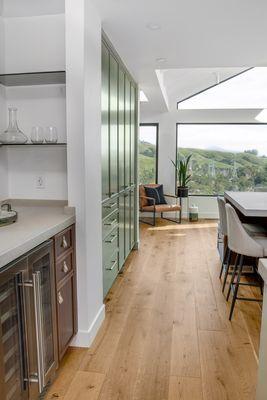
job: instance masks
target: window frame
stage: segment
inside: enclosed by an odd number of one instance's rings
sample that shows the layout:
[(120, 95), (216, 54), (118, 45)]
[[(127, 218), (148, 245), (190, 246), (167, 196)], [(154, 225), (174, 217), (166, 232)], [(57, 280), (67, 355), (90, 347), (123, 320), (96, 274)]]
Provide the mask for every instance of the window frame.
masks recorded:
[[(139, 125), (140, 129), (142, 126), (149, 126), (156, 127), (156, 159), (155, 176), (155, 183), (158, 184), (158, 163), (159, 145), (159, 123), (140, 123)], [(140, 138), (140, 133), (139, 136), (138, 144), (139, 146)], [(139, 156), (139, 149), (138, 151), (138, 158)], [(138, 169), (139, 171), (139, 167), (138, 165)]]
[[(179, 125), (233, 125), (231, 126), (238, 125), (240, 126), (245, 125), (250, 126), (250, 125), (254, 126), (255, 125), (267, 125), (267, 123), (265, 122), (214, 122), (177, 122), (176, 125), (176, 152), (175, 157), (176, 163), (177, 165), (178, 157), (178, 137)], [(194, 197), (204, 197), (217, 198), (220, 194), (213, 195), (205, 194), (189, 194), (189, 196)], [(177, 186), (177, 171), (176, 169), (175, 178), (175, 194), (177, 190), (176, 184)]]

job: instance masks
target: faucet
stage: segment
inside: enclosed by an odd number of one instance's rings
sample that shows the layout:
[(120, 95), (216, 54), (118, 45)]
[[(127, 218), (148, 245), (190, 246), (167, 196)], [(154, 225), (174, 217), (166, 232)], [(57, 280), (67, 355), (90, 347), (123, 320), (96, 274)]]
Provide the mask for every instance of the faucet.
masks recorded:
[(9, 203), (5, 203), (1, 205), (1, 210), (5, 208), (6, 208), (6, 209), (9, 213), (12, 209), (11, 204)]

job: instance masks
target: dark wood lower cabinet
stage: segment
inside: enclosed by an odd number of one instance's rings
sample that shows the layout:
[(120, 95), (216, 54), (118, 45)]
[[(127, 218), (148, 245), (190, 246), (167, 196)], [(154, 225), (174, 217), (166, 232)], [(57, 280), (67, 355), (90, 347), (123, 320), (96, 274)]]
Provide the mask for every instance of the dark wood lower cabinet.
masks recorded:
[(57, 295), (57, 303), (58, 325), (58, 344), (59, 360), (61, 360), (65, 353), (68, 347), (71, 340), (76, 333), (75, 300), (75, 283), (74, 276), (72, 275), (68, 277), (62, 282), (62, 286), (58, 288)]
[[(61, 360), (66, 352), (72, 339), (77, 332), (77, 297), (76, 268), (75, 245), (75, 226), (73, 225), (62, 232), (61, 232), (54, 237), (56, 284), (57, 319), (58, 351), (58, 359)], [(65, 240), (67, 244), (64, 247)]]

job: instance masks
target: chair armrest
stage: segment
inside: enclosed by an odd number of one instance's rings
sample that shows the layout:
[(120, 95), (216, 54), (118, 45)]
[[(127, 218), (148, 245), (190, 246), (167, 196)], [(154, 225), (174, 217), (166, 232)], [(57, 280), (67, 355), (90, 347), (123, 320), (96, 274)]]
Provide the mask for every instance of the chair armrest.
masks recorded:
[(145, 196), (139, 196), (139, 198), (144, 198), (145, 199), (152, 200), (153, 201), (153, 205), (155, 205), (155, 199), (151, 197)]

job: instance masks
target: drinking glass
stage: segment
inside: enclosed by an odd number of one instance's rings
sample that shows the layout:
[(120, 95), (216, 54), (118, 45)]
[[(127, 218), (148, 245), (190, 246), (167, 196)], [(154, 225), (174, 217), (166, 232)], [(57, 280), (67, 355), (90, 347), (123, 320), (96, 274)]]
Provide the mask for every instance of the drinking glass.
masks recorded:
[(45, 137), (45, 142), (48, 143), (57, 143), (58, 139), (58, 137), (57, 128), (53, 126), (50, 126), (46, 128)]
[(31, 132), (31, 142), (35, 144), (40, 144), (44, 142), (44, 131), (42, 127), (38, 126), (33, 126)]

